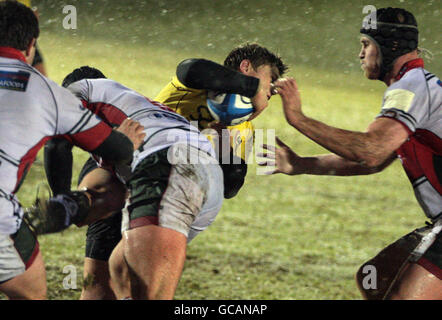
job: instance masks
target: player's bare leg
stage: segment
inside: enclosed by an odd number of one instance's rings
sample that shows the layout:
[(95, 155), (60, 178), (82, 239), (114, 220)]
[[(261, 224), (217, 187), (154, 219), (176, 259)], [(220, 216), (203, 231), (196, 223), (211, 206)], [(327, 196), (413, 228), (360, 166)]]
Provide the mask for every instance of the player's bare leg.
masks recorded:
[(32, 264), (24, 273), (10, 280), (0, 284), (0, 291), (7, 295), (10, 300), (42, 300), (46, 299), (47, 290), (46, 283), (46, 275), (43, 258), (41, 252), (39, 252)]
[(109, 265), (107, 261), (102, 261), (85, 257), (83, 276), (84, 278), (83, 285), (83, 289), (79, 300), (115, 300), (115, 296), (111, 287), (110, 282)]
[[(88, 173), (82, 180), (78, 189), (86, 188), (93, 196), (91, 209), (83, 225), (89, 224), (100, 219), (107, 217), (112, 213), (123, 208), (126, 191), (125, 186), (108, 171), (101, 168), (97, 168)], [(110, 284), (109, 263), (105, 261), (85, 257), (83, 277), (84, 283), (82, 293), (80, 299), (85, 300), (105, 300), (116, 299)]]
[(130, 271), (132, 294), (133, 299), (145, 299), (154, 300), (173, 299), (184, 265), (186, 253), (187, 239), (183, 234), (174, 230), (154, 225), (148, 225), (126, 231), (123, 235), (124, 255)]
[(111, 277), (111, 285), (116, 296), (119, 300), (131, 297), (130, 279), (128, 267), (124, 259), (123, 242), (124, 241), (120, 241), (118, 245), (115, 247), (109, 260), (109, 270)]
[(405, 270), (398, 280), (389, 297), (388, 300), (442, 300), (442, 281), (433, 274), (418, 264), (412, 262)]
[(86, 188), (91, 198), (91, 208), (86, 218), (80, 226), (87, 225), (95, 221), (106, 218), (113, 213), (122, 209), (124, 205), (126, 194), (126, 188), (112, 173), (107, 170), (98, 167), (86, 175), (78, 186), (79, 190)]

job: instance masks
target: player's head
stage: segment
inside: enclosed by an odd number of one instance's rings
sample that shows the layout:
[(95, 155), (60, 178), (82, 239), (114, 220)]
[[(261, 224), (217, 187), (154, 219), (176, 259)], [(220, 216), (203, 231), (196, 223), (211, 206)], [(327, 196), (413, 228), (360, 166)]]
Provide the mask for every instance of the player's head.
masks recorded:
[(87, 66), (83, 66), (81, 67), (76, 69), (65, 77), (62, 83), (63, 88), (64, 87), (68, 87), (71, 83), (85, 79), (95, 79), (106, 78), (106, 76), (99, 70), (95, 68)]
[[(386, 74), (391, 71), (397, 58), (403, 55), (416, 50), (418, 46), (418, 31), (416, 19), (412, 14), (404, 9), (387, 7), (379, 9), (371, 13), (371, 22), (364, 24), (360, 31), (362, 36), (361, 41), (362, 45), (362, 49), (359, 56), (367, 77), (370, 79), (376, 79), (383, 80)], [(367, 50), (371, 50), (370, 45), (373, 45), (377, 51), (377, 57), (370, 59), (375, 59), (377, 64), (377, 70), (369, 70), (369, 64), (372, 64), (364, 51), (364, 45), (368, 44)]]
[(32, 10), (24, 5), (15, 1), (0, 1), (0, 47), (10, 47), (16, 49), (25, 53), (25, 57), (28, 63), (33, 61), (35, 53), (35, 42), (39, 35), (39, 30), (38, 21)]
[(284, 64), (282, 60), (279, 56), (258, 44), (254, 43), (250, 44), (249, 43), (242, 45), (235, 48), (229, 53), (224, 62), (224, 66), (239, 71), (242, 60), (249, 60), (255, 70), (259, 67), (263, 65), (267, 65), (271, 66), (273, 72), (275, 77), (280, 77), (287, 71), (288, 67)]
[(288, 68), (279, 56), (271, 52), (267, 49), (255, 43), (249, 44), (247, 44), (234, 48), (227, 56), (224, 62), (224, 66), (243, 73), (260, 79), (260, 86), (267, 96), (267, 100), (261, 99), (259, 103), (252, 102), (255, 108), (255, 113), (252, 117), (254, 118), (268, 106), (268, 101), (272, 94), (272, 83), (282, 76), (286, 72)]

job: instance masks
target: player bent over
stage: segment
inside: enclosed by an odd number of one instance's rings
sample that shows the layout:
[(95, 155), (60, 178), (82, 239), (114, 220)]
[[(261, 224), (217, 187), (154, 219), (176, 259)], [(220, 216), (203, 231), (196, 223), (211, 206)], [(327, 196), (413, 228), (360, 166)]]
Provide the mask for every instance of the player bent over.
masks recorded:
[[(441, 172), (442, 156), (442, 93), (441, 82), (435, 75), (424, 69), (424, 61), (418, 57), (418, 32), (417, 23), (413, 15), (404, 9), (394, 8), (384, 8), (377, 10), (377, 29), (361, 29), (361, 40), (362, 48), (359, 55), (367, 79), (383, 81), (388, 87), (385, 93), (380, 114), (369, 126), (366, 132), (354, 132), (331, 127), (307, 117), (302, 113), (300, 96), (294, 79), (287, 79), (276, 83), (277, 90), (281, 96), (287, 121), (299, 131), (332, 152), (332, 154), (314, 157), (300, 157), (278, 139), (279, 148), (265, 147), (276, 153), (276, 173), (295, 174), (340, 175), (356, 175), (371, 174), (381, 171), (399, 157), (412, 185), (417, 199), (427, 217), (432, 220), (430, 225), (416, 230), (400, 239), (380, 252), (377, 256), (362, 266), (357, 275), (358, 286), (364, 298), (371, 299), (442, 299), (442, 176)], [(376, 267), (378, 283), (374, 286), (364, 285), (364, 266)], [(272, 151), (267, 157), (274, 157)], [(270, 159), (267, 164), (275, 162)]]
[[(187, 243), (213, 222), (222, 205), (223, 197), (223, 174), (211, 144), (203, 135), (184, 118), (159, 103), (153, 101), (114, 81), (106, 79), (82, 79), (81, 72), (89, 68), (76, 69), (63, 83), (72, 92), (82, 99), (85, 106), (104, 118), (111, 125), (117, 125), (127, 117), (139, 121), (145, 128), (146, 137), (142, 145), (135, 153), (131, 168), (125, 173), (125, 168), (106, 168), (114, 171), (119, 178), (126, 182), (129, 192), (129, 196), (124, 211), (124, 236), (121, 242), (126, 263), (131, 275), (132, 296), (136, 299), (172, 299), (185, 261)], [(94, 187), (103, 182), (103, 186), (111, 181), (112, 172), (96, 169), (86, 175), (82, 183), (91, 178)], [(85, 77), (91, 77), (90, 73)]]
[[(214, 120), (207, 108), (207, 97), (209, 91), (236, 93), (251, 97), (256, 110), (252, 117), (255, 117), (267, 107), (272, 82), (285, 72), (287, 68), (278, 56), (257, 44), (248, 44), (233, 49), (225, 60), (224, 66), (204, 59), (188, 59), (179, 64), (176, 77), (160, 93), (155, 99), (166, 105), (189, 120), (198, 121), (199, 130), (207, 129)], [(87, 231), (86, 252), (84, 271), (85, 285), (81, 294), (81, 299), (110, 299), (114, 296), (109, 284), (108, 261), (112, 251), (121, 238), (121, 213), (115, 213), (110, 217), (90, 224)], [(241, 158), (241, 164), (222, 164), (224, 179), (224, 198), (231, 198), (237, 194), (243, 184), (247, 169), (246, 161), (249, 151), (244, 146), (250, 145), (253, 138), (253, 126), (250, 120), (238, 125), (228, 127), (232, 136), (230, 140), (233, 154)], [(69, 143), (58, 141), (51, 141), (46, 145), (45, 167), (52, 190), (56, 193), (69, 190), (71, 177), (65, 173), (70, 172), (70, 168), (60, 168), (58, 158), (64, 154), (63, 158), (72, 160)], [(97, 162), (90, 158), (84, 166), (78, 179), (80, 188), (86, 187), (103, 191), (107, 185), (109, 194), (114, 194), (125, 187), (116, 179), (110, 177), (107, 181), (104, 169), (97, 168)], [(83, 67), (76, 70), (65, 79), (65, 85), (74, 80), (85, 78), (104, 78), (103, 74), (96, 69)], [(118, 275), (123, 268), (115, 267), (114, 278)], [(110, 197), (115, 205), (122, 197)], [(114, 254), (114, 266), (118, 266), (117, 260), (118, 254)], [(54, 165), (50, 164), (51, 158), (56, 159)], [(114, 207), (114, 211), (123, 207), (120, 201), (120, 207)], [(52, 158), (49, 153), (55, 154)]]
[[(11, 299), (46, 299), (46, 278), (43, 260), (36, 237), (23, 218), (24, 214), (16, 195), (41, 146), (52, 136), (61, 136), (85, 150), (92, 151), (106, 159), (110, 153), (114, 164), (130, 161), (134, 144), (123, 134), (115, 131), (82, 106), (81, 102), (67, 90), (60, 87), (37, 72), (30, 64), (33, 60), (35, 51), (35, 42), (39, 35), (38, 21), (32, 11), (25, 6), (14, 1), (0, 2), (0, 73), (2, 80), (0, 84), (0, 248), (0, 290)], [(82, 195), (74, 192), (62, 195), (63, 199), (60, 204), (65, 205), (74, 199), (87, 202)], [(81, 216), (76, 211), (65, 218), (72, 223), (80, 222)], [(133, 130), (125, 130), (126, 124), (120, 131), (133, 137)]]

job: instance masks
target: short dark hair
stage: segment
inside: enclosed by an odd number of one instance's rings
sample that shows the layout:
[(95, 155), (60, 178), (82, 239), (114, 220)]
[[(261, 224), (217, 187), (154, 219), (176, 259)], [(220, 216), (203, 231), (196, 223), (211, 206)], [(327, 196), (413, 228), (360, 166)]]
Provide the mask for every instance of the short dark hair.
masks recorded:
[(228, 67), (234, 70), (238, 70), (239, 67), (242, 60), (246, 59), (250, 60), (252, 65), (254, 69), (257, 69), (259, 66), (267, 64), (278, 69), (279, 75), (280, 77), (289, 69), (282, 61), (281, 57), (271, 52), (267, 49), (263, 47), (256, 43), (247, 43), (233, 49), (228, 55), (224, 62), (224, 66)]
[(62, 83), (63, 88), (64, 87), (68, 87), (71, 83), (85, 79), (95, 79), (106, 78), (106, 76), (99, 70), (95, 68), (87, 66), (83, 66), (81, 67), (76, 69), (65, 77)]
[(5, 47), (11, 47), (21, 51), (23, 51), (27, 49), (32, 40), (38, 38), (39, 34), (39, 30), (38, 21), (33, 11), (24, 5), (15, 1), (6, 0), (8, 1), (0, 1), (0, 46)]

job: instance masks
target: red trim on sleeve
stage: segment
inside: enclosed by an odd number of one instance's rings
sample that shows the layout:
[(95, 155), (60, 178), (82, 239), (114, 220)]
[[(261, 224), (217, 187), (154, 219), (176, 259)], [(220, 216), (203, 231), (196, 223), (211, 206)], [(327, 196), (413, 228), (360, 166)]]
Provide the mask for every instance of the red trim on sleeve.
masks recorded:
[(84, 100), (82, 100), (84, 106), (90, 110), (101, 118), (109, 125), (120, 125), (127, 117), (127, 115), (114, 105), (102, 102), (98, 102), (90, 103)]
[(95, 150), (98, 146), (102, 144), (105, 139), (109, 136), (112, 130), (113, 129), (106, 124), (107, 123), (101, 122), (92, 128), (85, 131), (80, 132), (73, 135), (65, 135), (63, 136), (77, 146), (87, 151), (91, 151)]
[(0, 57), (10, 58), (12, 59), (16, 59), (24, 62), (27, 63), (27, 62), (24, 55), (23, 54), (20, 50), (10, 47), (0, 47)]

